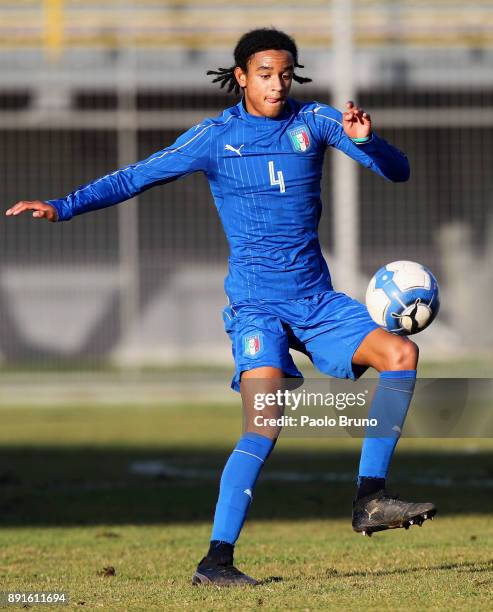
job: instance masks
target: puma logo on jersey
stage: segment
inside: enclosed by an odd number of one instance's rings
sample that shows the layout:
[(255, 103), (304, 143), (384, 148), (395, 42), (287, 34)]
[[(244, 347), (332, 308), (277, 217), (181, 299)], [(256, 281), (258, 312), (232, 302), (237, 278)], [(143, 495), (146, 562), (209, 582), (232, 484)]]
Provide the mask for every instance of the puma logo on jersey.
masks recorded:
[(231, 151), (237, 153), (240, 157), (242, 156), (241, 151), (241, 150), (244, 146), (244, 144), (243, 144), (237, 149), (232, 146), (233, 145), (227, 144), (225, 146), (225, 150)]

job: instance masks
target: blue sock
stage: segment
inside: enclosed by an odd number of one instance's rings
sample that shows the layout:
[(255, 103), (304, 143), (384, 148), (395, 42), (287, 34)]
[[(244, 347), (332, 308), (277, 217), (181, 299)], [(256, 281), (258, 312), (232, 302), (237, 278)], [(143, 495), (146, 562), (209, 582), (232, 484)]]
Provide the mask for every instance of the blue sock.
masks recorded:
[(391, 460), (402, 429), (413, 394), (416, 380), (416, 370), (405, 370), (401, 371), (387, 371), (381, 372), (379, 381), (369, 413), (369, 418), (375, 418), (378, 422), (378, 431), (382, 432), (385, 437), (366, 437), (363, 443), (359, 468), (358, 482), (360, 486), (362, 478), (385, 479), (387, 476)]
[(274, 445), (274, 441), (264, 436), (254, 433), (245, 433), (241, 438), (227, 461), (221, 477), (219, 497), (217, 503), (211, 540), (234, 544), (238, 538), (253, 498), (253, 491), (258, 477), (265, 461), (268, 457)]

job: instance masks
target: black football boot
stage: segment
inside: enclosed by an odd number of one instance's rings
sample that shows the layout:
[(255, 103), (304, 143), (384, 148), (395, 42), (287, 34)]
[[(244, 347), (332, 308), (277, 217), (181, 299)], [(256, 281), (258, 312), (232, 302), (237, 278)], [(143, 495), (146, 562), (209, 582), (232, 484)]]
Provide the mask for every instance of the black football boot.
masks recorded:
[(390, 495), (384, 488), (378, 491), (354, 501), (353, 505), (352, 526), (355, 531), (370, 536), (374, 532), (397, 528), (403, 528), (407, 529), (412, 525), (422, 525), (424, 521), (428, 519), (432, 520), (437, 511), (435, 505), (430, 502), (414, 503), (401, 500), (396, 496)]

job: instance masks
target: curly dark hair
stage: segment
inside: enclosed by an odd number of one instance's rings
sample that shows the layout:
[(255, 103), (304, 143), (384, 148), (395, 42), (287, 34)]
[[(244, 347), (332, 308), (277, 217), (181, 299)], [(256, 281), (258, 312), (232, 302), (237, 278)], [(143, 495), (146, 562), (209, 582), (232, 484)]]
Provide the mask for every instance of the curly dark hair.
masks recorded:
[[(295, 68), (303, 68), (304, 66), (298, 63), (298, 50), (294, 39), (285, 33), (274, 28), (260, 28), (245, 33), (239, 40), (234, 50), (234, 58), (235, 64), (228, 68), (222, 68), (207, 71), (207, 75), (214, 75), (213, 83), (219, 82), (221, 88), (228, 87), (227, 91), (239, 94), (240, 87), (234, 74), (235, 67), (240, 67), (245, 73), (247, 70), (247, 64), (250, 57), (257, 52), (268, 50), (284, 50), (290, 52), (293, 57)], [(311, 82), (312, 79), (301, 77), (295, 74), (292, 79), (299, 83), (304, 83)]]

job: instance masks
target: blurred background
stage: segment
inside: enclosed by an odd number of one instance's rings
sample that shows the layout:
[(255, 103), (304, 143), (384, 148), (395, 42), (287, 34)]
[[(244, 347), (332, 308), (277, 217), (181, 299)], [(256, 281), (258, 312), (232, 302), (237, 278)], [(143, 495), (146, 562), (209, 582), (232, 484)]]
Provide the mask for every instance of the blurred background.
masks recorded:
[[(239, 101), (210, 83), (206, 70), (231, 65), (234, 45), (244, 30), (273, 25), (295, 36), (310, 85), (293, 85), (292, 97), (318, 100), (340, 108), (351, 98), (371, 113), (376, 131), (408, 154), (413, 174), (408, 184), (391, 185), (332, 151), (327, 153), (323, 187), (324, 212), (319, 234), (337, 289), (363, 299), (368, 280), (381, 265), (399, 259), (413, 259), (432, 268), (442, 288), (442, 310), (436, 323), (416, 339), (429, 372), (452, 376), (491, 376), (493, 369), (493, 333), (487, 310), (493, 299), (493, 143), (493, 5), (490, 1), (434, 0), (239, 0), (233, 3), (222, 0), (0, 0), (0, 194), (4, 210), (20, 199), (45, 199), (63, 196), (81, 184), (170, 145), (181, 132)], [(163, 381), (163, 372), (202, 374), (207, 382), (213, 370), (225, 390), (232, 371), (229, 341), (223, 331), (221, 311), (227, 300), (222, 289), (229, 250), (204, 176), (197, 174), (147, 192), (134, 201), (58, 224), (41, 223), (28, 216), (0, 220), (0, 356), (3, 380), (0, 399), (29, 398), (28, 382), (40, 379), (59, 389), (64, 379), (80, 394), (94, 392), (98, 380), (113, 381), (113, 392), (141, 382)], [(158, 391), (148, 384), (149, 398)], [(41, 397), (35, 388), (31, 400)]]

